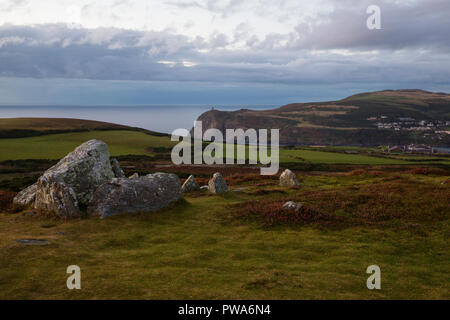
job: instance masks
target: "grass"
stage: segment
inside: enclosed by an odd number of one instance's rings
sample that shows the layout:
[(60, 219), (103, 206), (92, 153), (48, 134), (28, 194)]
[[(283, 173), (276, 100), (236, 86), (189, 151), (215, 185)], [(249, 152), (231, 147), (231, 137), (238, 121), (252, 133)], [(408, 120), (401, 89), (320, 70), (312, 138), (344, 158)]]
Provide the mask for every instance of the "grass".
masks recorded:
[[(185, 201), (158, 213), (114, 217), (102, 220), (95, 218), (66, 221), (19, 214), (0, 214), (0, 298), (7, 299), (125, 299), (376, 299), (449, 299), (450, 256), (448, 251), (449, 223), (449, 204), (439, 199), (440, 204), (424, 211), (423, 205), (432, 199), (428, 194), (420, 195), (422, 189), (438, 190), (441, 197), (449, 197), (450, 186), (439, 184), (449, 176), (433, 175), (382, 173), (376, 175), (365, 172), (358, 174), (300, 174), (301, 189), (280, 189), (274, 180), (269, 178), (265, 187), (258, 186), (261, 181), (247, 181), (248, 189), (219, 196), (200, 193), (186, 196)], [(388, 194), (392, 194), (391, 211), (403, 213), (401, 219), (393, 215), (382, 225), (351, 224), (343, 228), (336, 229), (314, 224), (265, 226), (257, 219), (242, 219), (235, 216), (237, 209), (231, 209), (250, 200), (271, 201), (304, 198), (306, 205), (331, 213), (331, 206), (323, 205), (327, 192), (337, 192), (340, 206), (334, 214), (342, 216), (342, 207), (349, 214), (357, 214), (365, 203), (376, 203), (381, 194), (372, 188), (386, 188), (386, 184), (392, 184)], [(380, 265), (382, 274), (382, 290), (372, 292), (366, 288), (366, 268), (373, 264)], [(66, 267), (73, 264), (79, 265), (82, 273), (82, 290), (71, 290), (66, 289)], [(50, 240), (50, 245), (28, 246), (14, 242), (22, 238)], [(444, 215), (432, 215), (445, 207)], [(411, 209), (415, 204), (419, 208), (410, 215)], [(233, 190), (242, 184), (230, 183)], [(401, 197), (411, 205), (406, 205), (396, 197)], [(353, 195), (350, 189), (360, 190)], [(423, 188), (415, 190), (420, 183)]]
[[(156, 136), (137, 131), (117, 130), (99, 131), (93, 130), (84, 132), (74, 132), (46, 135), (35, 137), (0, 139), (0, 161), (30, 159), (60, 159), (77, 146), (90, 139), (98, 139), (107, 143), (112, 156), (129, 155), (157, 155), (159, 150), (170, 160), (170, 149), (178, 142), (172, 142), (168, 136)], [(450, 158), (428, 157), (415, 157), (408, 160), (409, 156), (403, 155), (398, 159), (391, 157), (372, 156), (363, 154), (351, 154), (302, 149), (280, 148), (280, 163), (289, 163), (293, 162), (319, 164), (340, 164), (387, 165), (420, 164), (420, 160), (426, 161), (435, 160), (435, 164), (450, 164)], [(363, 152), (367, 149), (359, 149)]]
[(313, 163), (336, 164), (356, 164), (379, 165), (386, 164), (384, 165), (399, 164), (407, 164), (411, 162), (407, 162), (409, 161), (363, 155), (355, 154), (350, 154), (331, 152), (316, 151), (306, 150), (282, 150), (280, 153), (280, 162), (288, 162), (305, 161)]
[(142, 132), (119, 130), (113, 130), (111, 131), (95, 131), (55, 134), (36, 137), (5, 139), (0, 139), (0, 150), (2, 150), (0, 157), (0, 161), (24, 159), (57, 159), (61, 158), (80, 144), (91, 139), (98, 139), (107, 143), (112, 156), (135, 154), (143, 154), (149, 155), (152, 153), (146, 149), (152, 147), (166, 147), (173, 144), (168, 137), (162, 137), (149, 135)]
[(105, 122), (89, 120), (62, 118), (0, 118), (0, 130), (33, 130), (38, 131), (61, 130), (89, 130), (115, 128), (125, 128), (126, 126), (119, 125)]

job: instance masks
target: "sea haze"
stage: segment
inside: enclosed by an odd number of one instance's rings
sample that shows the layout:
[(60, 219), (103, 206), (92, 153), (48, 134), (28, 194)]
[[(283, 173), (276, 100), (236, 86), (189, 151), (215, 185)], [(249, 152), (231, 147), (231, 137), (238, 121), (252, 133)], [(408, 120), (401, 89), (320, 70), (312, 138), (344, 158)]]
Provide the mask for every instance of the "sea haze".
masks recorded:
[[(138, 127), (159, 132), (170, 133), (176, 129), (183, 128), (188, 129), (192, 128), (194, 122), (202, 113), (211, 109), (213, 105), (161, 105), (139, 106), (9, 106), (5, 105), (0, 107), (0, 118), (32, 117), (71, 118), (94, 120), (102, 121)], [(279, 106), (271, 105), (235, 105), (231, 106), (214, 106), (215, 109), (227, 111), (238, 110), (244, 108), (258, 110), (275, 108)]]

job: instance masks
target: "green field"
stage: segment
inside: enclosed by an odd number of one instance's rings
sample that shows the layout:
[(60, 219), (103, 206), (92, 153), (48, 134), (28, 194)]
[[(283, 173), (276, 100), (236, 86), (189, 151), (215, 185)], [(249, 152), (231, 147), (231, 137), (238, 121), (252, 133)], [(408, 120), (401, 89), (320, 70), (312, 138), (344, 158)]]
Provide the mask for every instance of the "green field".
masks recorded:
[(316, 151), (306, 150), (283, 150), (280, 153), (280, 162), (292, 162), (305, 161), (313, 163), (334, 164), (356, 164), (379, 165), (402, 164), (406, 164), (411, 163), (407, 161), (363, 155), (355, 154), (350, 154), (331, 152)]
[[(275, 181), (263, 188), (267, 194), (257, 195), (262, 188), (254, 186), (242, 192), (232, 192), (223, 196), (211, 196), (206, 193), (187, 195), (184, 202), (157, 213), (121, 216), (105, 219), (92, 218), (68, 221), (20, 214), (0, 214), (0, 299), (268, 299), (449, 299), (450, 259), (448, 248), (448, 205), (443, 200), (449, 191), (449, 187), (439, 185), (444, 177), (415, 177), (407, 174), (397, 179), (398, 190), (385, 207), (376, 208), (378, 213), (393, 212), (393, 217), (386, 217), (380, 223), (367, 216), (375, 225), (350, 225), (339, 228), (311, 224), (264, 227), (256, 220), (244, 220), (233, 217), (237, 209), (229, 206), (251, 200), (267, 201), (271, 199), (282, 201), (299, 198), (307, 205), (329, 210), (329, 202), (319, 197), (328, 190), (343, 192), (339, 204), (350, 209), (337, 209), (334, 214), (358, 215), (358, 208), (366, 208), (357, 198), (362, 197), (369, 203), (385, 202), (386, 198), (379, 192), (370, 192), (371, 188), (392, 189), (392, 175), (379, 177), (363, 175), (343, 176), (314, 176), (304, 175), (300, 177), (302, 189), (280, 191)], [(382, 290), (369, 291), (366, 286), (366, 268), (374, 263), (382, 269)], [(68, 290), (66, 286), (66, 267), (75, 264), (80, 266), (82, 274), (82, 290)], [(48, 239), (51, 244), (40, 246), (27, 246), (17, 243), (17, 239)], [(351, 191), (362, 186), (372, 186), (355, 197)], [(436, 195), (436, 201), (430, 196), (430, 192)], [(418, 182), (422, 189), (416, 191)], [(231, 182), (231, 188), (239, 187)]]
[[(142, 132), (121, 130), (95, 131), (65, 133), (23, 138), (5, 139), (0, 139), (0, 161), (26, 159), (60, 159), (77, 146), (86, 141), (92, 139), (98, 139), (107, 143), (112, 156), (127, 155), (153, 155), (151, 148), (169, 148), (176, 144), (176, 142), (171, 142), (169, 137), (150, 135)], [(362, 154), (351, 154), (298, 149), (291, 150), (280, 148), (280, 163), (303, 162), (307, 162), (317, 164), (352, 164), (375, 165), (383, 165), (420, 164), (420, 161), (408, 161), (406, 156), (402, 156), (402, 159), (371, 156)], [(410, 159), (418, 160), (421, 159), (425, 160), (436, 159), (438, 157), (416, 157)], [(450, 159), (437, 162), (443, 164), (450, 164)]]
[(96, 131), (56, 134), (36, 137), (7, 139), (0, 139), (0, 150), (2, 150), (0, 157), (0, 161), (8, 160), (29, 159), (58, 159), (63, 157), (80, 144), (91, 139), (98, 139), (103, 141), (108, 144), (109, 150), (112, 156), (134, 154), (152, 154), (145, 148), (154, 147), (167, 147), (173, 144), (169, 138), (149, 135), (141, 132), (120, 130), (118, 131)]

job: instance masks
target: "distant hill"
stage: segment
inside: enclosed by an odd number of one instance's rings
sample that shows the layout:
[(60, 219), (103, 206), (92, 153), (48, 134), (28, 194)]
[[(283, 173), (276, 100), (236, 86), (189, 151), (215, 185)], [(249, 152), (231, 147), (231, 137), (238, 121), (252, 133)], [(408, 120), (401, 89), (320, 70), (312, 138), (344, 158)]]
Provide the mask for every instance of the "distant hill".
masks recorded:
[[(216, 128), (223, 131), (227, 128), (268, 128), (280, 128), (280, 143), (284, 145), (342, 145), (371, 146), (393, 144), (424, 143), (442, 146), (450, 146), (450, 135), (443, 133), (434, 133), (440, 131), (450, 130), (445, 122), (450, 120), (450, 94), (442, 93), (436, 93), (420, 90), (386, 90), (382, 91), (358, 94), (338, 101), (303, 103), (293, 103), (276, 109), (260, 111), (244, 110), (229, 112), (211, 110), (201, 115), (197, 120), (203, 120), (203, 129)], [(379, 128), (379, 124), (384, 125), (390, 129)], [(415, 126), (423, 126), (414, 131)]]
[(96, 130), (119, 130), (138, 131), (157, 136), (166, 136), (167, 134), (160, 133), (138, 128), (122, 125), (99, 121), (64, 118), (0, 118), (0, 138), (16, 138), (38, 136), (49, 134), (65, 133), (70, 132), (82, 132)]

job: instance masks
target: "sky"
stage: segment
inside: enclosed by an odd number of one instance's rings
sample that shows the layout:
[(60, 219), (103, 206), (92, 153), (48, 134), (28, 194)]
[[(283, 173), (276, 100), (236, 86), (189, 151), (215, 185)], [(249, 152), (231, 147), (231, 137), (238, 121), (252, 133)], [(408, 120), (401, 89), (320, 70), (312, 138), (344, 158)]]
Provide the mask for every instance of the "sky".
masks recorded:
[[(278, 104), (339, 99), (355, 93), (386, 89), (418, 88), (433, 91), (450, 92), (450, 0), (277, 0), (75, 0), (0, 0), (0, 104), (119, 104)], [(381, 29), (368, 29), (366, 21), (371, 15), (366, 9), (372, 4), (380, 7)]]

